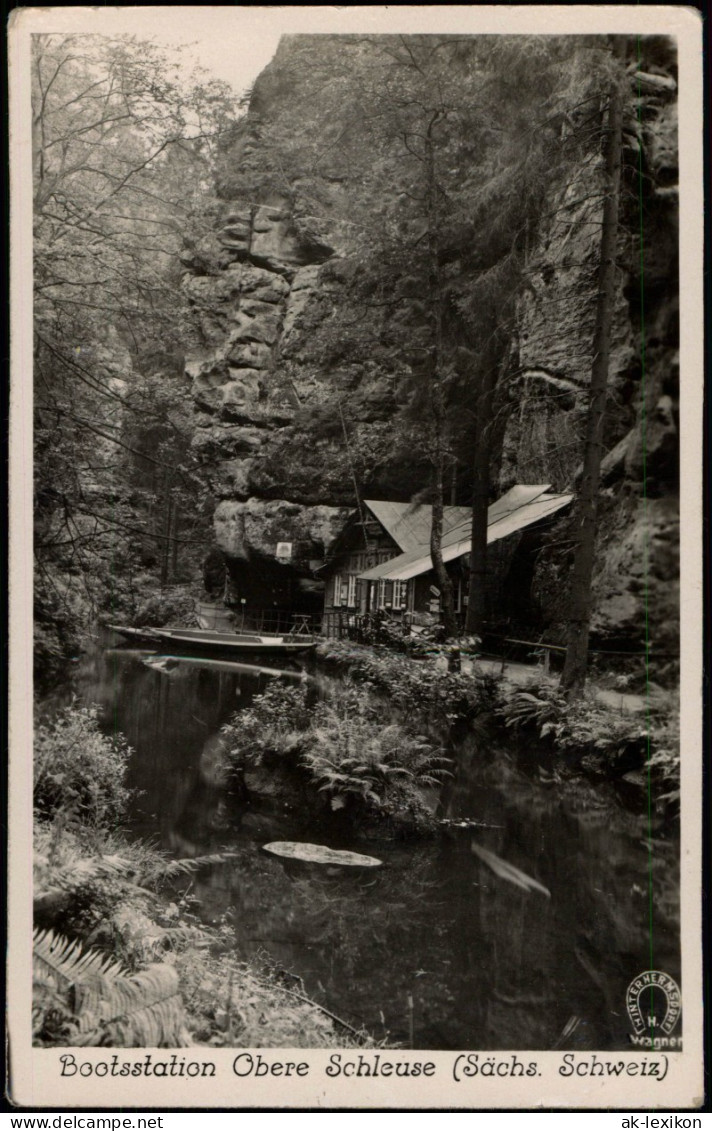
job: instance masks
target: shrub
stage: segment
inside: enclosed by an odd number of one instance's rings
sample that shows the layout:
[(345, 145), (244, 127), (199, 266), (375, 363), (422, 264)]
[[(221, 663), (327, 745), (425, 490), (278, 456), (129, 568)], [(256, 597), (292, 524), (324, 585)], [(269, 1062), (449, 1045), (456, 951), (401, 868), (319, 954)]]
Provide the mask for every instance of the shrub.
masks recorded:
[(666, 784), (675, 784), (679, 770), (679, 750), (677, 718), (661, 717), (658, 711), (646, 718), (637, 713), (617, 711), (587, 694), (574, 701), (568, 701), (554, 682), (540, 679), (531, 681), (526, 687), (513, 689), (507, 701), (500, 706), (497, 713), (503, 718), (507, 727), (519, 730), (535, 729), (541, 739), (549, 737), (557, 750), (566, 753), (595, 753), (611, 763), (617, 761), (625, 752), (637, 750), (641, 767), (646, 758), (654, 777)]
[(269, 760), (298, 773), (314, 793), (330, 795), (332, 809), (361, 809), (379, 816), (416, 818), (423, 827), (427, 824), (421, 789), (438, 786), (449, 771), (441, 750), (418, 734), (408, 725), (397, 723), (383, 726), (383, 705), (366, 688), (347, 684), (335, 690), (329, 700), (309, 708), (306, 685), (288, 686), (276, 681), (244, 711), (237, 713), (223, 729), (228, 741), (226, 755), (230, 770), (236, 775), (244, 768), (258, 766)]
[(432, 657), (415, 663), (409, 658), (395, 655), (386, 648), (370, 648), (330, 641), (321, 651), (322, 659), (348, 668), (352, 679), (387, 695), (390, 701), (408, 714), (415, 711), (429, 713), (437, 720), (450, 722), (460, 719), (472, 720), (495, 709), (499, 701), (500, 677), (486, 672), (459, 673), (443, 672)]
[(125, 783), (126, 766), (132, 750), (121, 734), (108, 737), (102, 733), (99, 723), (99, 708), (95, 706), (81, 707), (72, 704), (61, 712), (51, 723), (38, 725), (35, 729), (34, 754), (34, 804), (39, 815), (46, 819), (61, 813), (64, 819), (92, 828), (111, 826), (121, 819), (130, 795)]
[(34, 602), (34, 644), (33, 651), (35, 687), (40, 691), (45, 691), (66, 676), (66, 668), (69, 658), (77, 653), (80, 648), (80, 626), (86, 622), (88, 609), (77, 586), (72, 587), (61, 577), (52, 580), (51, 585), (41, 571), (35, 577)]
[[(148, 598), (132, 613), (132, 624), (137, 627), (152, 626), (164, 626), (170, 624), (179, 624), (185, 627), (197, 626), (195, 606), (195, 594), (192, 586), (176, 586), (163, 590), (159, 593), (155, 592), (155, 582), (149, 575), (145, 580), (150, 588)], [(137, 590), (140, 591), (141, 586), (137, 585)]]
[(226, 739), (226, 755), (230, 769), (234, 770), (242, 766), (247, 757), (253, 765), (259, 765), (266, 754), (274, 754), (286, 757), (297, 754), (301, 748), (304, 732), (309, 726), (312, 716), (307, 706), (307, 689), (305, 684), (287, 685), (278, 680), (273, 680), (262, 694), (255, 697), (247, 709), (237, 712), (221, 730)]

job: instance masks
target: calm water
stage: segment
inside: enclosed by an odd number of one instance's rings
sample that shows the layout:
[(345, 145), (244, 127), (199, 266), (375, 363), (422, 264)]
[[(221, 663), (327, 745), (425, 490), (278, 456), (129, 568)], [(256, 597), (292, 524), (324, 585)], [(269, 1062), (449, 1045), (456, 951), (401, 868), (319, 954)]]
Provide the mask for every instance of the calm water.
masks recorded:
[[(363, 875), (289, 865), (259, 850), (273, 839), (319, 840), (298, 813), (260, 808), (239, 809), (220, 784), (220, 726), (273, 678), (306, 678), (297, 670), (277, 677), (246, 666), (195, 660), (158, 660), (140, 652), (97, 648), (77, 665), (74, 688), (83, 701), (101, 704), (106, 731), (123, 731), (135, 751), (129, 784), (140, 792), (132, 812), (132, 830), (180, 858), (228, 848), (238, 854), (234, 862), (197, 873), (191, 890), (204, 921), (231, 923), (239, 956), (264, 958), (301, 979), (307, 993), (356, 1027), (364, 1026), (376, 1037), (409, 1044), (422, 1048), (543, 1049), (555, 1047), (568, 1021), (574, 1029), (557, 1048), (629, 1048), (625, 995), (629, 981), (650, 966), (648, 825), (642, 799), (586, 782), (543, 784), (537, 772), (535, 750), (497, 747), (468, 738), (459, 745), (459, 771), (442, 800), (444, 816), (474, 818), (490, 827), (454, 831), (433, 841), (401, 842), (360, 841), (329, 833), (328, 844), (380, 856), (385, 867)], [(676, 842), (657, 827), (653, 855), (653, 965), (679, 980)], [(471, 852), (472, 840), (546, 885), (552, 896), (528, 892), (497, 876)]]

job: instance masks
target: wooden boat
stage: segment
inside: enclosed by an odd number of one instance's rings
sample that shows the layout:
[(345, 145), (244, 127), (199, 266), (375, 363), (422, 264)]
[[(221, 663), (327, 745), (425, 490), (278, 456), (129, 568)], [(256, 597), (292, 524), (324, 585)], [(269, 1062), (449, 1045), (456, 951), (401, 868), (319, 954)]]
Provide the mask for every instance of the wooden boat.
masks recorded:
[(159, 641), (156, 635), (157, 630), (150, 627), (136, 628), (111, 624), (106, 624), (105, 627), (117, 633), (132, 643), (142, 643), (154, 645)]
[(296, 633), (287, 633), (283, 634), (248, 632), (232, 633), (208, 631), (201, 629), (171, 629), (166, 628), (152, 630), (156, 638), (161, 645), (189, 651), (195, 650), (236, 654), (256, 654), (289, 655), (301, 653), (315, 648), (317, 642), (311, 635)]

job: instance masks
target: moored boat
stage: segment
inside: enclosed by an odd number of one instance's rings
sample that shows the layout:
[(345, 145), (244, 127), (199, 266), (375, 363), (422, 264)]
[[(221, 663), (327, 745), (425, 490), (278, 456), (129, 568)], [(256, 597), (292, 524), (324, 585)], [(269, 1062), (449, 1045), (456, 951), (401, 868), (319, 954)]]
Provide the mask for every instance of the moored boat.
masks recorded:
[(153, 630), (158, 642), (163, 645), (169, 644), (177, 649), (254, 654), (296, 654), (311, 650), (316, 647), (316, 640), (310, 635), (299, 633), (287, 633), (283, 634), (242, 632), (238, 633), (214, 632), (197, 629), (173, 629), (165, 628)]
[(151, 627), (147, 627), (137, 628), (112, 624), (106, 624), (105, 627), (117, 633), (132, 643), (143, 643), (154, 645), (158, 642), (158, 638), (156, 634), (158, 630)]

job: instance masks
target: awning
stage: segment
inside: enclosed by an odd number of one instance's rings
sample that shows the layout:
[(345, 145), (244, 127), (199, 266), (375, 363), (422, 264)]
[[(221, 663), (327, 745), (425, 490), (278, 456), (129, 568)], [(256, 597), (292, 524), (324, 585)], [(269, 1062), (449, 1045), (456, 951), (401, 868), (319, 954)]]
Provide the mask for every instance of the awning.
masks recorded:
[[(488, 545), (553, 514), (571, 502), (573, 494), (554, 494), (548, 492), (549, 484), (537, 485), (517, 485), (488, 508)], [(374, 580), (405, 581), (429, 571), (432, 565), (429, 546), (400, 555), (359, 575), (362, 580)], [(452, 561), (470, 552), (471, 546), (470, 517), (445, 535), (442, 542), (443, 562)]]

